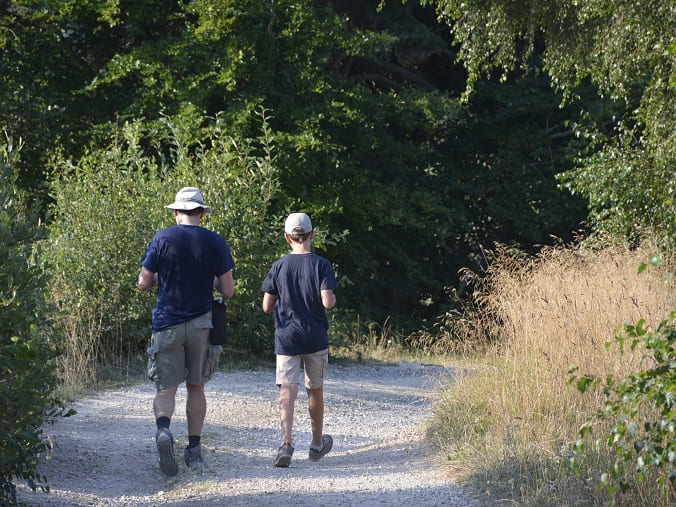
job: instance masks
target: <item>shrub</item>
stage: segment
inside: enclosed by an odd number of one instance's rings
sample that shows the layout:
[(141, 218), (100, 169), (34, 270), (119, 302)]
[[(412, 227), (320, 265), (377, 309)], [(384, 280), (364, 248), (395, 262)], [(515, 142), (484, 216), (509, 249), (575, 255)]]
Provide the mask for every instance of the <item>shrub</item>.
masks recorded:
[(39, 245), (45, 231), (38, 218), (17, 189), (15, 175), (13, 170), (19, 155), (20, 146), (14, 147), (10, 138), (0, 148), (0, 256), (2, 263), (0, 274), (0, 395), (3, 405), (0, 417), (0, 505), (16, 504), (15, 476), (25, 480), (31, 488), (45, 487), (38, 470), (39, 454), (47, 449), (47, 444), (42, 437), (42, 424), (66, 414), (53, 395), (57, 382), (54, 371), (55, 346), (45, 322), (46, 303), (43, 298), (44, 287), (48, 285), (45, 271), (40, 262)]
[[(150, 128), (140, 122), (125, 125), (109, 145), (93, 149), (75, 163), (62, 159), (56, 161), (56, 173), (61, 175), (50, 183), (54, 200), (49, 257), (53, 264), (54, 280), (50, 290), (59, 310), (56, 321), (58, 328), (65, 336), (64, 373), (93, 381), (101, 360), (137, 355), (145, 349), (149, 336), (154, 294), (141, 293), (135, 288), (141, 258), (155, 231), (174, 223), (173, 215), (163, 207), (173, 201), (176, 191), (183, 186), (200, 186), (213, 212), (202, 224), (220, 234), (229, 242), (235, 261), (236, 292), (228, 308), (231, 346), (247, 349), (266, 347), (271, 339), (270, 322), (261, 313), (258, 289), (267, 269), (282, 247), (276, 230), (279, 220), (268, 213), (270, 204), (277, 194), (277, 182), (271, 143), (265, 112), (261, 112), (261, 137), (254, 139), (235, 139), (226, 135), (220, 118), (185, 121), (179, 118), (169, 119)], [(201, 131), (196, 131), (195, 124), (202, 123)]]

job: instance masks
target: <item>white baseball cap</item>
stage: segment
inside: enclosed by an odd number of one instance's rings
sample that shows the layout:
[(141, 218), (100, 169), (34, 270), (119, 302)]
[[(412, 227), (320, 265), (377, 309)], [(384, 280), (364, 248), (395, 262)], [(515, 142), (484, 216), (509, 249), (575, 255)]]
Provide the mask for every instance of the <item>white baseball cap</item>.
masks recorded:
[(287, 218), (285, 222), (285, 229), (284, 229), (287, 234), (305, 234), (310, 232), (313, 230), (310, 218), (307, 214), (303, 213), (291, 213)]
[(168, 209), (189, 211), (200, 207), (204, 209), (205, 213), (211, 213), (211, 209), (205, 205), (202, 194), (198, 188), (192, 187), (183, 187), (176, 195), (174, 203), (164, 206)]

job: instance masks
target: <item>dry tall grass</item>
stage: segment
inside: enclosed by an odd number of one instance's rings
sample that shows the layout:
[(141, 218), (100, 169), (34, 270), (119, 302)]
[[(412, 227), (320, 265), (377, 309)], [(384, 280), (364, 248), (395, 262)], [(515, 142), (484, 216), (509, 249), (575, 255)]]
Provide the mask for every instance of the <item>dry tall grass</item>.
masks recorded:
[[(466, 317), (473, 322), (472, 327), (486, 333), (479, 341), (495, 341), (498, 345), (487, 355), (489, 366), (448, 386), (436, 408), (430, 432), (452, 460), (479, 472), (476, 476), (492, 494), (526, 505), (603, 505), (607, 500), (597, 487), (600, 473), (578, 479), (567, 471), (565, 458), (581, 424), (603, 404), (602, 393), (582, 396), (567, 383), (571, 366), (577, 366), (580, 372), (603, 376), (610, 373), (621, 378), (642, 368), (642, 351), (618, 353), (617, 347), (606, 348), (605, 344), (613, 339), (618, 326), (643, 319), (654, 328), (676, 305), (676, 290), (664, 283), (669, 264), (638, 274), (638, 266), (655, 252), (650, 246), (632, 250), (618, 246), (589, 250), (559, 246), (545, 249), (536, 258), (513, 257), (507, 249), (497, 251), (489, 271), (478, 290), (473, 314)], [(608, 458), (601, 447), (592, 465), (600, 470)], [(635, 495), (651, 498), (649, 483)], [(623, 501), (633, 505), (638, 496)]]
[[(133, 356), (124, 342), (127, 338), (121, 329), (114, 329), (110, 326), (105, 326), (101, 308), (94, 306), (83, 305), (68, 309), (62, 300), (58, 299), (59, 292), (53, 291), (58, 310), (54, 316), (53, 326), (61, 331), (61, 354), (57, 359), (57, 374), (62, 382), (57, 391), (60, 397), (68, 400), (76, 398), (87, 390), (105, 385), (139, 381), (145, 379), (145, 357), (141, 355)], [(102, 337), (107, 333), (106, 340)]]

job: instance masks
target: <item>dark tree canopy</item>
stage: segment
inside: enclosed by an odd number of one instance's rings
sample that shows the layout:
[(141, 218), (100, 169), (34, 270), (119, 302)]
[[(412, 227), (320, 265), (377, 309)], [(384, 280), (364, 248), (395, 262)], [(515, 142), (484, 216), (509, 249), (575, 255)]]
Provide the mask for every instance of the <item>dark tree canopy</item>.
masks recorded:
[(530, 57), (536, 54), (541, 57), (541, 68), (550, 76), (553, 86), (563, 93), (564, 100), (576, 100), (581, 84), (588, 80), (597, 87), (599, 95), (616, 101), (626, 111), (616, 119), (613, 133), (599, 129), (600, 118), (592, 111), (577, 125), (577, 134), (589, 140), (590, 150), (582, 154), (576, 168), (561, 176), (565, 186), (589, 200), (591, 222), (596, 229), (631, 238), (646, 227), (672, 243), (676, 237), (676, 77), (676, 9), (672, 0), (586, 0), (578, 2), (560, 2), (553, 0), (533, 0), (514, 2), (509, 0), (481, 1), (436, 0), (424, 3), (436, 5), (440, 17), (449, 24), (459, 47), (459, 56), (468, 71), (468, 93), (485, 76), (500, 68), (503, 76), (519, 65), (530, 66)]
[(280, 217), (288, 211), (301, 209), (311, 214), (326, 239), (319, 251), (335, 262), (342, 286), (341, 305), (382, 323), (388, 316), (412, 322), (436, 315), (447, 303), (446, 288), (455, 284), (459, 268), (481, 262), (481, 249), (495, 241), (522, 243), (525, 248), (548, 240), (550, 233), (567, 236), (585, 214), (583, 203), (556, 189), (555, 175), (572, 167), (573, 140), (565, 121), (578, 116), (575, 109), (559, 109), (545, 78), (525, 77), (506, 84), (476, 85), (478, 92), (469, 105), (459, 101), (468, 72), (455, 62), (457, 55), (446, 26), (437, 21), (434, 8), (394, 1), (378, 11), (378, 2), (221, 0), (191, 2), (148, 0), (109, 2), (73, 0), (19, 1), (0, 8), (1, 127), (26, 140), (21, 174), (25, 187), (42, 188), (55, 152), (74, 159), (104, 147), (127, 121), (144, 122), (149, 133), (142, 143), (147, 151), (166, 155), (172, 147), (155, 143), (152, 133), (167, 117), (181, 127), (182, 142), (199, 147), (208, 118), (218, 115), (228, 134), (250, 139), (259, 135), (255, 112), (262, 106), (269, 110), (281, 191), (274, 210)]

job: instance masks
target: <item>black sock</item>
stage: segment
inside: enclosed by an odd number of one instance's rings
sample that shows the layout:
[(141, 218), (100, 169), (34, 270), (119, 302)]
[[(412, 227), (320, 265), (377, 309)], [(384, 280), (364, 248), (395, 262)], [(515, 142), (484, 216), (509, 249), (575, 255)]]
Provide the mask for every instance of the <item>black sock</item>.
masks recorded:
[(190, 449), (195, 447), (199, 445), (201, 437), (199, 436), (189, 436), (188, 448)]
[(164, 428), (168, 429), (170, 425), (170, 418), (165, 416), (163, 416), (156, 419), (156, 421), (157, 429)]

